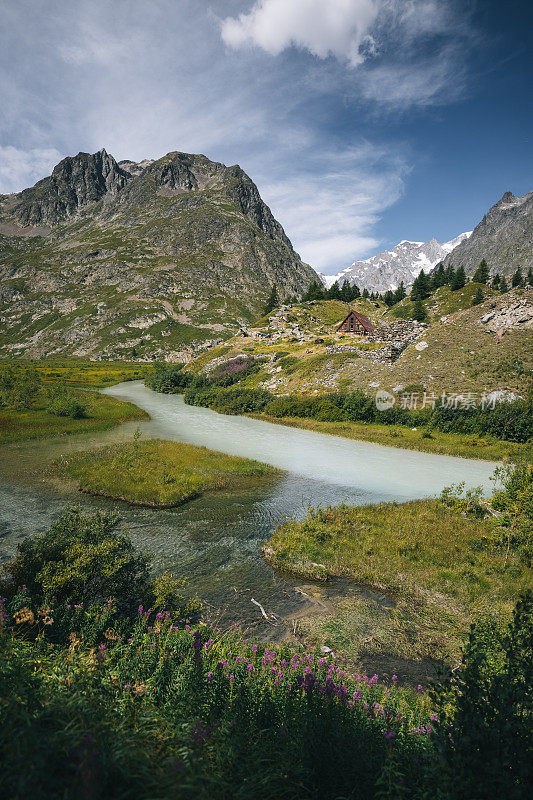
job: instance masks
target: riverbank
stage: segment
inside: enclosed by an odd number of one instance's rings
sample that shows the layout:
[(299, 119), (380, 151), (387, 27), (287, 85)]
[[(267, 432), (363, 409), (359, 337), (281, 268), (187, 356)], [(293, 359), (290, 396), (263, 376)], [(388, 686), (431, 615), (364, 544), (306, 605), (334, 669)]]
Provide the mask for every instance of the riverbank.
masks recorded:
[(77, 418), (56, 415), (47, 410), (46, 398), (38, 395), (27, 409), (20, 410), (13, 408), (0, 408), (0, 444), (31, 439), (46, 438), (88, 432), (104, 431), (126, 421), (148, 419), (149, 415), (134, 404), (90, 391), (69, 388), (69, 396), (77, 400), (85, 407), (84, 416)]
[(290, 520), (279, 526), (262, 551), (272, 566), (306, 578), (325, 580), (333, 576), (344, 577), (383, 593), (383, 604), (379, 607), (361, 597), (347, 597), (336, 605), (332, 613), (299, 620), (300, 632), (306, 642), (317, 646), (324, 645), (342, 653), (355, 665), (382, 660), (384, 671), (397, 669), (399, 661), (425, 661), (429, 670), (434, 662), (455, 662), (459, 656), (461, 643), (474, 616), (489, 614), (506, 620), (519, 593), (532, 586), (531, 571), (517, 553), (502, 546), (505, 536), (493, 517), (479, 518), (449, 507), (442, 500), (423, 500), (399, 504), (385, 503), (372, 506), (342, 506), (311, 510), (303, 521)]
[(266, 464), (225, 454), (193, 445), (162, 440), (136, 441), (132, 443), (120, 444), (70, 455), (57, 463), (61, 474), (76, 481), (80, 490), (88, 494), (102, 496), (136, 505), (154, 508), (167, 508), (176, 507), (198, 497), (205, 492), (237, 490), (256, 487), (264, 478), (273, 477), (282, 473)]
[(457, 457), (490, 461), (500, 461), (507, 459), (513, 462), (525, 459), (530, 461), (533, 457), (533, 443), (520, 443), (498, 440), (491, 437), (446, 433), (433, 429), (428, 436), (424, 428), (412, 429), (398, 425), (381, 425), (376, 423), (356, 422), (332, 422), (292, 417), (276, 417), (266, 414), (249, 414), (250, 417), (280, 425), (315, 431), (354, 440), (365, 441), (396, 448)]

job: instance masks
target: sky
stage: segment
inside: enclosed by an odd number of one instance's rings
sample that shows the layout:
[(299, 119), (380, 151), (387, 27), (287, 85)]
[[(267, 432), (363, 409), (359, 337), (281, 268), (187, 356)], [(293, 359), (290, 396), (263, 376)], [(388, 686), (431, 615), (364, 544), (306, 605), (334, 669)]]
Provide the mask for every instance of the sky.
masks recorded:
[(405, 239), (446, 241), (473, 227), (507, 189), (519, 196), (533, 190), (533, 4), (527, 0), (307, 0), (19, 0), (0, 0), (0, 193), (18, 191), (45, 177), (64, 156), (105, 149), (117, 159), (157, 158), (173, 150), (200, 153), (229, 165), (237, 162), (251, 176), (303, 259), (328, 275)]

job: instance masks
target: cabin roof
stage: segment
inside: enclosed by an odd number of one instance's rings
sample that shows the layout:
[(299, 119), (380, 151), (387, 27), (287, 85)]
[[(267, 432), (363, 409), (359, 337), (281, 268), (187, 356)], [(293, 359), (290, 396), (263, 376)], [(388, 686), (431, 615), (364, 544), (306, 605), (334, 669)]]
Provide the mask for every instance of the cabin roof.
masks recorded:
[(347, 315), (341, 322), (336, 329), (338, 330), (342, 327), (349, 317), (353, 315), (362, 326), (370, 333), (374, 332), (375, 328), (369, 318), (362, 314), (351, 309)]

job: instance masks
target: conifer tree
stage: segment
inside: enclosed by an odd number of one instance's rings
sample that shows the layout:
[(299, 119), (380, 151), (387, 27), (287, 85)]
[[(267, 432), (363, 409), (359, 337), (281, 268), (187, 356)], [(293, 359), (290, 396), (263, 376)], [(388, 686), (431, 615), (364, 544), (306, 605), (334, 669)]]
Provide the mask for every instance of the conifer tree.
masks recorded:
[(427, 316), (427, 311), (421, 299), (422, 298), (417, 298), (414, 304), (412, 315), (412, 318), (417, 321), (422, 322), (426, 320)]
[(344, 302), (349, 303), (351, 299), (352, 294), (350, 285), (347, 279), (345, 279), (340, 290), (341, 298)]
[(369, 296), (369, 292), (367, 288), (364, 288), (362, 293), (362, 297), (365, 299), (368, 299), (370, 295)]
[(531, 267), (530, 267), (528, 271), (527, 277), (526, 279), (527, 285), (532, 286), (533, 286), (533, 271)]
[(325, 298), (325, 294), (324, 287), (316, 281), (313, 281), (310, 286), (303, 298), (303, 301), (310, 301), (321, 300)]
[(498, 290), (500, 286), (501, 278), (499, 273), (497, 273), (493, 276), (492, 281), (492, 287), (493, 289)]
[(485, 259), (483, 258), (477, 268), (473, 276), (472, 280), (475, 282), (486, 284), (488, 280), (489, 276), (489, 268)]
[(512, 277), (512, 283), (511, 281), (512, 288), (521, 287), (523, 284), (523, 277), (522, 272), (520, 267), (518, 267), (518, 268)]
[(272, 287), (271, 293), (267, 302), (264, 309), (264, 315), (270, 313), (278, 304), (277, 287), (275, 283)]
[(440, 262), (435, 269), (431, 275), (431, 286), (432, 290), (435, 290), (446, 284), (446, 273), (443, 262)]
[(500, 281), (499, 289), (501, 293), (505, 293), (509, 291), (509, 288), (507, 284), (505, 276), (502, 276), (502, 277)]
[(389, 307), (391, 307), (395, 302), (395, 294), (390, 290), (389, 290), (385, 292), (383, 299), (384, 299), (384, 303)]
[(484, 300), (484, 296), (481, 287), (478, 287), (476, 292), (473, 298), (472, 303), (473, 306), (477, 305), (483, 302)]
[(455, 275), (455, 270), (452, 264), (449, 264), (445, 271), (445, 282), (446, 284), (451, 285), (454, 279)]
[(341, 293), (340, 288), (337, 281), (335, 281), (327, 292), (327, 299), (341, 300)]
[(431, 289), (430, 282), (428, 277), (422, 269), (419, 274), (413, 283), (413, 284), (410, 296), (412, 300), (418, 300), (416, 299), (425, 300), (429, 296)]
[(355, 300), (361, 297), (361, 292), (359, 288), (355, 283), (351, 288), (351, 300)]
[(451, 287), (452, 291), (456, 291), (464, 287), (466, 283), (466, 274), (463, 266), (461, 265), (457, 270), (451, 283)]
[(394, 301), (395, 303), (399, 302), (404, 299), (407, 295), (404, 285), (405, 284), (402, 280), (400, 284), (397, 288), (394, 294)]

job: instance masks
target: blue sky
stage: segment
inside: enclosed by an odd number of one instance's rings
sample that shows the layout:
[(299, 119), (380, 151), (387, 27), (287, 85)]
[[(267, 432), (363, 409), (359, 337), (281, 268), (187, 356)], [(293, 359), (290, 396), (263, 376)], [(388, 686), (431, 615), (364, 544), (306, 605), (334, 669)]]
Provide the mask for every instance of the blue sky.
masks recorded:
[(3, 2), (0, 36), (0, 192), (17, 191), (45, 176), (63, 156), (104, 147), (117, 158), (156, 158), (171, 150), (203, 153), (227, 164), (238, 163), (252, 176), (297, 249), (313, 267), (329, 273), (405, 239), (445, 241), (474, 226), (507, 189), (518, 195), (533, 190), (532, 28), (533, 6), (527, 1), (457, 0), (149, 0), (19, 0)]

